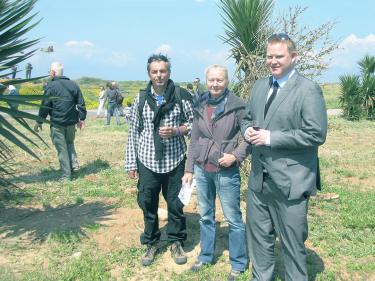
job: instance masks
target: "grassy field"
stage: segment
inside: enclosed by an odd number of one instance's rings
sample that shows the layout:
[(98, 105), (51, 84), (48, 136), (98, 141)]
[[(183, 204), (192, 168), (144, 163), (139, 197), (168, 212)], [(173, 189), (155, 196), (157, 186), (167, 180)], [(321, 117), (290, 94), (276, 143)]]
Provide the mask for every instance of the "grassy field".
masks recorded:
[(339, 84), (322, 84), (321, 87), (323, 91), (326, 103), (327, 108), (330, 109), (336, 109), (340, 108), (339, 101), (339, 97), (341, 93), (340, 87)]
[[(152, 266), (145, 268), (140, 265), (139, 259), (144, 251), (138, 240), (143, 226), (142, 214), (136, 203), (136, 182), (128, 179), (123, 170), (124, 149), (127, 139), (128, 125), (104, 127), (104, 119), (87, 120), (87, 127), (77, 134), (76, 146), (81, 168), (72, 181), (64, 184), (57, 181), (59, 174), (55, 150), (49, 139), (49, 128), (45, 125), (41, 135), (47, 142), (49, 147), (42, 146), (38, 153), (42, 161), (36, 160), (17, 150), (15, 157), (17, 174), (13, 181), (18, 187), (0, 190), (0, 280), (8, 281), (17, 280), (149, 280), (224, 280), (230, 268), (229, 263), (227, 238), (228, 228), (219, 209), (217, 216), (217, 262), (198, 273), (190, 273), (188, 269), (199, 253), (199, 234), (197, 205), (195, 196), (186, 208), (188, 231), (188, 238), (185, 247), (188, 257), (188, 265), (178, 266), (174, 264), (168, 251), (164, 247)], [(329, 120), (329, 135), (326, 143), (320, 150), (323, 190), (310, 200), (309, 216), (309, 238), (307, 242), (309, 274), (311, 280), (327, 281), (340, 280), (375, 280), (375, 123), (367, 121), (349, 122), (332, 116)], [(277, 280), (282, 280), (283, 269), (280, 258), (277, 264)], [(246, 178), (243, 178), (242, 194), (246, 192)], [(250, 275), (248, 270), (240, 280), (248, 280)], [(160, 223), (165, 236), (165, 221)], [(246, 208), (243, 201), (241, 207)]]

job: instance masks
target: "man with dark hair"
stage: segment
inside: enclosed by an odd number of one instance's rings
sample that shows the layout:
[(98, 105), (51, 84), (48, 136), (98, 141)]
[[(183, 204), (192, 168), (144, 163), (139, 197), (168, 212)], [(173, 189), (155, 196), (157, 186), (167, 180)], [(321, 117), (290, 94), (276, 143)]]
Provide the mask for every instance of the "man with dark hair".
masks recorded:
[[(45, 118), (50, 114), (51, 128), (51, 139), (56, 148), (61, 169), (62, 174), (61, 181), (71, 180), (71, 173), (79, 169), (77, 157), (74, 144), (76, 128), (76, 124), (81, 130), (84, 126), (84, 121), (86, 118), (86, 113), (85, 102), (83, 98), (82, 93), (78, 85), (67, 77), (63, 76), (63, 65), (58, 62), (51, 63), (50, 72), (51, 81), (46, 86), (44, 94), (53, 98), (42, 101), (42, 106), (39, 111), (39, 116)], [(42, 129), (42, 123), (36, 123), (33, 129), (37, 132)]]
[(253, 281), (265, 281), (272, 280), (275, 266), (275, 236), (279, 237), (285, 265), (285, 281), (308, 281), (305, 242), (308, 235), (307, 209), (310, 196), (315, 194), (319, 185), (318, 147), (325, 142), (327, 131), (327, 115), (324, 98), (321, 89), (318, 84), (302, 76), (295, 68), (297, 57), (295, 44), (287, 34), (274, 34), (267, 40), (266, 55), (266, 63), (272, 76), (257, 81), (251, 91), (251, 96), (247, 106), (247, 113), (242, 122), (241, 130), (246, 140), (252, 144), (252, 159), (247, 198), (246, 228), (248, 248), (252, 264)]
[(201, 84), (200, 82), (200, 78), (195, 78), (193, 83), (194, 85), (194, 90), (197, 95), (200, 96), (204, 93), (204, 88)]
[(110, 125), (110, 122), (113, 115), (115, 116), (116, 122), (117, 125), (121, 125), (120, 118), (120, 114), (119, 105), (117, 102), (116, 98), (119, 91), (117, 87), (117, 83), (113, 80), (109, 85), (107, 92), (108, 108), (107, 112), (106, 125)]
[(182, 183), (181, 179), (184, 173), (186, 146), (184, 136), (190, 134), (193, 117), (192, 101), (191, 96), (186, 90), (174, 85), (174, 82), (170, 79), (171, 67), (169, 59), (165, 55), (158, 54), (150, 56), (147, 62), (147, 69), (150, 80), (145, 90), (141, 90), (133, 104), (132, 114), (125, 159), (125, 168), (130, 178), (134, 179), (138, 178), (138, 194), (137, 201), (144, 214), (144, 230), (140, 238), (142, 244), (147, 245), (147, 249), (141, 260), (144, 266), (151, 265), (157, 252), (161, 234), (159, 228), (158, 217), (159, 194), (161, 190), (167, 203), (168, 209), (167, 242), (171, 245), (170, 250), (175, 263), (180, 264), (187, 263), (187, 258), (183, 249), (183, 242), (186, 238), (186, 219), (183, 212), (183, 204), (178, 197)]

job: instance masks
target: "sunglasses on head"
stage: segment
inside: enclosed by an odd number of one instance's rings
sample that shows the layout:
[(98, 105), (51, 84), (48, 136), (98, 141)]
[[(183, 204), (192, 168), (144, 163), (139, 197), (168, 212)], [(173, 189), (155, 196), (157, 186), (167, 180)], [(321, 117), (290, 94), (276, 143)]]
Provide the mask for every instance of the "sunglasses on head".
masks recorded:
[(268, 39), (268, 41), (271, 41), (275, 39), (278, 40), (291, 40), (291, 38), (285, 33), (279, 33), (271, 35)]

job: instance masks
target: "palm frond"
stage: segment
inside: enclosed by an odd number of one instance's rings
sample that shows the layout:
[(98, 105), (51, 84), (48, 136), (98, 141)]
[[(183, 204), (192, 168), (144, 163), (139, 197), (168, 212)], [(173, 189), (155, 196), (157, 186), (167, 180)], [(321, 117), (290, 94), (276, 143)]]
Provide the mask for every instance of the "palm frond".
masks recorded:
[[(4, 177), (13, 175), (14, 171), (12, 167), (13, 153), (8, 145), (12, 144), (28, 153), (34, 157), (39, 159), (33, 148), (38, 148), (38, 143), (28, 136), (33, 136), (43, 143), (43, 139), (36, 133), (35, 133), (26, 120), (33, 120), (41, 122), (47, 121), (37, 116), (24, 111), (20, 111), (12, 107), (9, 108), (4, 106), (4, 102), (8, 103), (10, 102), (38, 106), (31, 102), (46, 98), (39, 95), (4, 96), (3, 93), (7, 85), (14, 84), (18, 84), (39, 79), (44, 77), (37, 77), (32, 79), (12, 79), (4, 81), (0, 85), (0, 137), (0, 187), (11, 183)], [(40, 22), (40, 20), (35, 20), (38, 13), (30, 14), (37, 0), (0, 0), (0, 78), (4, 78), (11, 73), (10, 68), (15, 65), (29, 58), (35, 53), (37, 49), (28, 50), (37, 43), (41, 39), (34, 39), (30, 40), (22, 37), (26, 34)]]

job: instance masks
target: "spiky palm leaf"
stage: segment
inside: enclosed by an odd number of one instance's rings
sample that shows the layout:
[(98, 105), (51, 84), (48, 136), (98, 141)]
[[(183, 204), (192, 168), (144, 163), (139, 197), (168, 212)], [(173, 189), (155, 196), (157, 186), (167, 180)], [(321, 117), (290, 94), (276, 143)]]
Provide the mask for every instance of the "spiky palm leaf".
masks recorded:
[[(11, 73), (10, 68), (14, 65), (19, 63), (31, 57), (37, 49), (27, 51), (31, 47), (40, 41), (39, 39), (29, 40), (23, 37), (26, 33), (36, 26), (41, 20), (32, 23), (38, 13), (30, 14), (37, 0), (0, 0), (0, 79), (6, 77)], [(7, 175), (12, 175), (14, 172), (10, 163), (13, 153), (7, 144), (11, 143), (22, 149), (38, 159), (38, 157), (29, 146), (39, 146), (23, 132), (15, 126), (5, 116), (7, 115), (17, 123), (20, 127), (25, 129), (27, 133), (31, 134), (43, 141), (32, 129), (26, 121), (26, 119), (32, 120), (45, 121), (37, 116), (26, 112), (4, 106), (5, 103), (15, 102), (22, 104), (36, 106), (30, 101), (40, 100), (44, 97), (33, 95), (13, 96), (3, 95), (6, 85), (21, 83), (42, 78), (42, 76), (28, 80), (12, 79), (2, 81), (0, 85), (0, 136), (1, 134), (0, 147), (1, 151), (0, 156), (0, 187), (9, 183), (3, 178)]]
[(367, 76), (363, 77), (361, 91), (362, 89), (363, 101), (363, 106), (366, 113), (366, 117), (371, 120), (375, 120), (375, 77), (372, 73)]
[(236, 72), (239, 82), (237, 86), (241, 96), (246, 96), (249, 88), (255, 81), (266, 74), (267, 72), (263, 62), (265, 56), (264, 43), (270, 34), (269, 23), (274, 4), (274, 0), (220, 0), (219, 7), (223, 10), (221, 15), (225, 28), (225, 36), (220, 36), (223, 42), (231, 46), (231, 56), (236, 60)]
[(361, 88), (360, 77), (356, 75), (344, 75), (339, 77), (340, 81), (341, 94), (340, 99), (340, 104), (343, 111), (343, 115), (346, 119), (351, 120), (358, 120), (362, 117), (361, 94)]
[(361, 72), (364, 77), (366, 77), (370, 75), (375, 73), (375, 57), (373, 56), (365, 55), (358, 63), (358, 64), (360, 67)]

